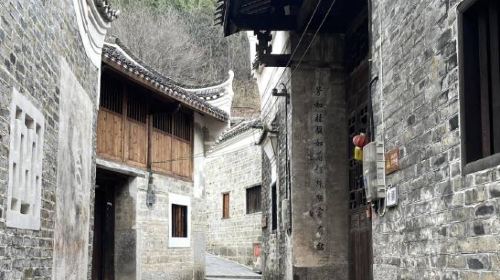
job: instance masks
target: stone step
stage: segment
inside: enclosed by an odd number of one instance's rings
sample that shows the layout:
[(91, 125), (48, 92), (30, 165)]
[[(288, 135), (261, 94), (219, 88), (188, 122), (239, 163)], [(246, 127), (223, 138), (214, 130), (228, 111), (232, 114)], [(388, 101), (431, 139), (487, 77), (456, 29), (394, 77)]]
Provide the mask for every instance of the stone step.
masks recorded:
[(262, 279), (261, 276), (239, 276), (221, 275), (213, 275), (211, 276), (207, 276), (206, 275), (205, 280), (253, 280), (257, 279), (258, 280)]
[(219, 279), (230, 280), (237, 279), (241, 280), (250, 279), (262, 279), (261, 275), (206, 275), (206, 280), (214, 280)]

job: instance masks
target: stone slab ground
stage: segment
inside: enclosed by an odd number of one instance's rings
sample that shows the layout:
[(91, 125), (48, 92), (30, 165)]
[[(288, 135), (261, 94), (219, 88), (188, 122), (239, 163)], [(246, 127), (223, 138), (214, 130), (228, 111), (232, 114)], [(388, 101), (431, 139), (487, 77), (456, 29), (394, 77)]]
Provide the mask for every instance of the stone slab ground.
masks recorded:
[(213, 280), (222, 279), (226, 280), (257, 279), (261, 279), (261, 275), (256, 273), (252, 271), (248, 268), (231, 261), (226, 260), (222, 258), (210, 254), (206, 254), (206, 280)]

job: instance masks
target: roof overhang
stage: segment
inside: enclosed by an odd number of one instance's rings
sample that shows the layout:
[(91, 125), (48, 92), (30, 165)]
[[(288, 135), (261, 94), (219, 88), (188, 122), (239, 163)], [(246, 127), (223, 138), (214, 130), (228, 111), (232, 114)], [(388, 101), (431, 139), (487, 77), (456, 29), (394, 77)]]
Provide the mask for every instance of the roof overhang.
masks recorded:
[(259, 64), (271, 67), (284, 67), (292, 65), (291, 54), (277, 54), (271, 53), (272, 31), (292, 31), (310, 33), (346, 33), (353, 20), (367, 10), (367, 0), (219, 0), (215, 16), (215, 23), (223, 25), (224, 35), (228, 36), (241, 31), (254, 31), (258, 39), (257, 52), (257, 60)]
[(229, 117), (227, 113), (222, 110), (211, 105), (202, 98), (193, 93), (187, 91), (181, 87), (177, 86), (165, 81), (170, 80), (140, 64), (119, 47), (111, 44), (105, 44), (102, 59), (102, 63), (119, 74), (163, 97), (178, 102), (183, 106), (192, 110), (211, 117), (223, 122), (228, 121)]

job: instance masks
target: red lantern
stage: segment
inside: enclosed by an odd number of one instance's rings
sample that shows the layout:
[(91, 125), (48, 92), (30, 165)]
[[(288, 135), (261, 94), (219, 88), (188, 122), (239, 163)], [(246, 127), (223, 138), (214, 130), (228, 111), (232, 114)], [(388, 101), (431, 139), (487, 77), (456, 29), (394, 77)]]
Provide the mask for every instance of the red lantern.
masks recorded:
[(368, 140), (366, 134), (362, 133), (359, 134), (353, 137), (353, 143), (356, 147), (363, 148), (367, 143), (368, 145)]

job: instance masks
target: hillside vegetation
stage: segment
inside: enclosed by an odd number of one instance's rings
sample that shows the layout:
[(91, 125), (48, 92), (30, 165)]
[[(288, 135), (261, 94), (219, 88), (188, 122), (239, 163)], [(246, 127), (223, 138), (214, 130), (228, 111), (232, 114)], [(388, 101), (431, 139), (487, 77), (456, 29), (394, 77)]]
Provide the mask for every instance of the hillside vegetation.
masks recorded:
[(231, 69), (235, 71), (237, 84), (245, 83), (251, 80), (247, 38), (244, 33), (224, 38), (221, 26), (214, 26), (215, 0), (115, 0), (114, 6), (118, 7), (122, 12), (119, 19), (114, 22), (109, 34), (120, 39), (135, 54), (151, 66), (168, 76), (184, 84), (197, 85), (203, 85), (221, 81), (227, 78), (227, 72)]

